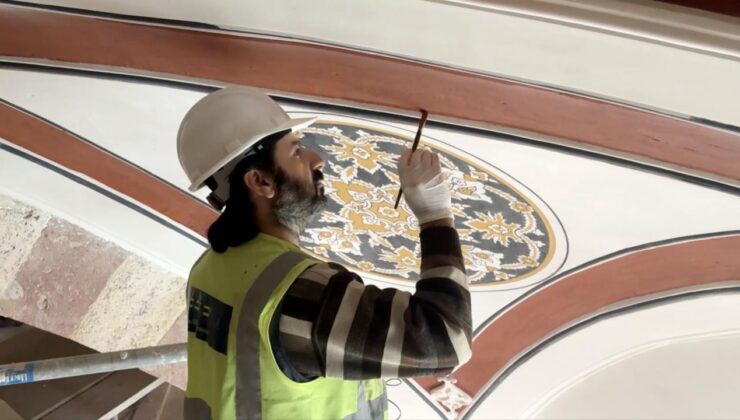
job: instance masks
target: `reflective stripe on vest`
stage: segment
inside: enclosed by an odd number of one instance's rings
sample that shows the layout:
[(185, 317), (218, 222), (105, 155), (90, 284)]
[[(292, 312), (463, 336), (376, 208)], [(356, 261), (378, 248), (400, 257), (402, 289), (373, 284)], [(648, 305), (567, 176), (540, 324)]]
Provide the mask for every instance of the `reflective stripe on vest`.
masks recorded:
[(258, 419), (262, 418), (261, 395), (260, 389), (259, 348), (260, 334), (258, 322), (259, 317), (267, 301), (277, 286), (292, 269), (297, 264), (307, 257), (303, 254), (295, 252), (286, 252), (275, 259), (260, 275), (245, 296), (238, 322), (236, 352), (236, 378), (235, 389), (236, 415), (238, 419)]
[(387, 410), (387, 395), (385, 391), (378, 397), (372, 400), (368, 400), (365, 393), (364, 381), (360, 381), (357, 390), (357, 403), (358, 411), (344, 418), (343, 420), (356, 420), (379, 419), (383, 419), (385, 411)]
[[(189, 376), (184, 409), (186, 419), (278, 419), (289, 418), (334, 419), (382, 419), (387, 417), (387, 402), (384, 384), (380, 379), (360, 381), (321, 377), (306, 383), (293, 382), (283, 374), (274, 359), (269, 339), (269, 324), (285, 293), (299, 273), (317, 262), (299, 251), (296, 247), (275, 238), (260, 235), (254, 240), (225, 254), (209, 254), (193, 269), (189, 282), (193, 298), (190, 303), (194, 327), (188, 334), (188, 347), (192, 346), (193, 352), (188, 362)], [(223, 352), (222, 334), (226, 323), (228, 327), (227, 351)], [(229, 316), (228, 307), (233, 307), (233, 317)], [(222, 279), (240, 279), (237, 281), (226, 281)]]

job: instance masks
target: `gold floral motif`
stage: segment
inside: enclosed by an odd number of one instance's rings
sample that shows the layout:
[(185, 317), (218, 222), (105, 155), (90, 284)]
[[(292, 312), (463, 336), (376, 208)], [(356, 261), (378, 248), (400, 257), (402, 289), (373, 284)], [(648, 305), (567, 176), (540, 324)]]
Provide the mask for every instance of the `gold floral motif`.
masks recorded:
[(502, 269), (501, 265), (501, 261), (505, 256), (501, 253), (496, 253), (473, 246), (467, 245), (462, 245), (464, 260), (469, 279), (472, 283), (480, 280), (488, 273), (495, 273)]
[(373, 263), (366, 261), (359, 261), (357, 264), (357, 268), (358, 268), (362, 271), (367, 272), (371, 272), (375, 269), (375, 265)]
[[(399, 184), (395, 161), (411, 140), (383, 134), (374, 129), (320, 121), (302, 132), (305, 141), (313, 140), (327, 162), (323, 173), (330, 206), (300, 237), (304, 248), (320, 257), (341, 262), (363, 272), (385, 275), (401, 279), (412, 279), (419, 275), (420, 264), (419, 225), (403, 199), (397, 209), (393, 208)], [(512, 281), (541, 267), (546, 255), (551, 252), (550, 238), (544, 232), (544, 218), (527, 199), (493, 175), (458, 158), (435, 149), (439, 154), (444, 174), (450, 186), (457, 231), (461, 241), (464, 260), (469, 280), (474, 284)], [(422, 143), (421, 149), (431, 149), (429, 145)]]
[(531, 206), (530, 206), (526, 203), (519, 201), (513, 201), (509, 203), (510, 208), (515, 211), (521, 213), (531, 213), (533, 210)]
[(518, 258), (519, 262), (524, 265), (530, 267), (534, 267), (538, 265), (538, 262), (532, 258), (528, 257), (529, 256), (520, 255)]
[(489, 211), (485, 213), (479, 212), (474, 212), (477, 218), (463, 223), (472, 228), (483, 232), (483, 240), (492, 239), (506, 247), (509, 247), (509, 240), (513, 240), (519, 242), (523, 240), (517, 236), (517, 230), (521, 227), (515, 223), (506, 223), (503, 214), (499, 212), (492, 216)]
[(389, 153), (377, 150), (378, 143), (371, 142), (374, 136), (361, 136), (355, 138), (344, 136), (341, 130), (335, 127), (335, 130), (325, 130), (324, 134), (340, 139), (340, 141), (331, 146), (326, 147), (325, 150), (332, 154), (337, 161), (351, 161), (357, 166), (371, 173), (375, 173), (384, 164), (389, 164), (394, 161), (395, 156)]
[(360, 240), (352, 230), (350, 226), (345, 226), (343, 230), (337, 227), (328, 227), (317, 229), (307, 229), (306, 232), (314, 243), (319, 243), (326, 247), (331, 251), (351, 254), (356, 255), (362, 255), (360, 248)]
[(415, 252), (404, 246), (402, 246), (394, 251), (388, 250), (383, 250), (380, 256), (380, 260), (392, 263), (402, 269), (419, 271), (420, 265), (420, 259), (416, 256)]

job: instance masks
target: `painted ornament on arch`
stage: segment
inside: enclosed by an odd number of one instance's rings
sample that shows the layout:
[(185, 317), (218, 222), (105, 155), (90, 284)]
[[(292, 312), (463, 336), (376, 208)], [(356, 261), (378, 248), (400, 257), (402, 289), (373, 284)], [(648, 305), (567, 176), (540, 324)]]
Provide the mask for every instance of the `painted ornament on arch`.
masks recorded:
[[(324, 168), (325, 190), (329, 200), (326, 210), (313, 219), (299, 240), (303, 249), (323, 259), (335, 261), (358, 273), (410, 287), (419, 277), (421, 254), (418, 223), (403, 199), (397, 210), (393, 208), (399, 185), (396, 163), (403, 150), (413, 143), (412, 133), (390, 126), (337, 116), (327, 116), (300, 132), (304, 142), (322, 155), (326, 163)], [(451, 188), (455, 226), (460, 236), (467, 274), (473, 289), (524, 285), (543, 280), (557, 270), (564, 259), (567, 246), (562, 228), (554, 215), (542, 201), (509, 176), (485, 163), (423, 135), (420, 147), (432, 150), (439, 154), (443, 170)]]

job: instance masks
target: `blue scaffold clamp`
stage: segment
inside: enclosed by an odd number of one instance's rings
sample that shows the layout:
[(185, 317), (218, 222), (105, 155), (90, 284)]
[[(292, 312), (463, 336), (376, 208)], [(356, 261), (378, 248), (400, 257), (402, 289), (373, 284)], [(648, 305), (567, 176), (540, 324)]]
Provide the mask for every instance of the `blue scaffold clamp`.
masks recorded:
[(25, 364), (20, 364), (12, 365), (7, 368), (0, 369), (0, 386), (29, 383), (34, 381), (34, 365), (30, 362)]

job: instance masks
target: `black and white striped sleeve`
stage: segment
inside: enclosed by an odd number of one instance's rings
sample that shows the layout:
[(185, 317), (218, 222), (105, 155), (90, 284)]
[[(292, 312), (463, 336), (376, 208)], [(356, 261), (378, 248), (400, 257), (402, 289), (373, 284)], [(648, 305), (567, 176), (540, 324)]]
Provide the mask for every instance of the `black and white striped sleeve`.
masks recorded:
[(360, 276), (335, 263), (319, 263), (306, 270), (292, 285), (284, 298), (279, 322), (280, 342), (290, 361), (299, 372), (309, 376), (323, 376), (348, 379), (406, 377), (447, 374), (470, 358), (472, 331), (470, 297), (458, 235), (455, 229), (447, 227), (431, 227), (421, 231), (422, 262), (420, 279), (413, 294), (392, 288), (380, 289), (372, 285), (364, 285)]

